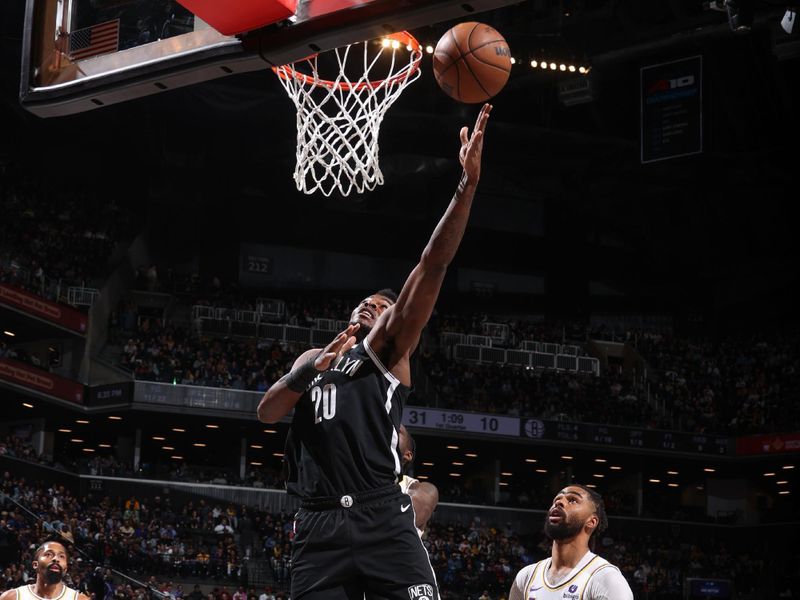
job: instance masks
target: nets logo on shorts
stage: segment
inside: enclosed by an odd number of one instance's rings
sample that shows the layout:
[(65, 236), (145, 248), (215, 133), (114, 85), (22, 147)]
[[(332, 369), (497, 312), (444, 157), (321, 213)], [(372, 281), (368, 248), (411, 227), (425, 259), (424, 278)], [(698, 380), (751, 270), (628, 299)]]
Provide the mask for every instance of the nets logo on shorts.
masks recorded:
[(428, 584), (416, 584), (418, 585), (409, 586), (408, 589), (409, 596), (411, 600), (434, 600), (434, 594), (433, 587)]

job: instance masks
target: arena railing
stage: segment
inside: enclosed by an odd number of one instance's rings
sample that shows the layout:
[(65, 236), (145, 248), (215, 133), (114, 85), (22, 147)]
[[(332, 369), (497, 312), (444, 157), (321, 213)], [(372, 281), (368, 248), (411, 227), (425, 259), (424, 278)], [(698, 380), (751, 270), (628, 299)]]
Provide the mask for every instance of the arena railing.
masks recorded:
[(508, 364), (521, 367), (535, 369), (544, 369), (600, 375), (600, 363), (598, 359), (593, 357), (547, 352), (536, 352), (524, 350), (495, 348), (470, 344), (455, 344), (453, 348), (453, 359), (482, 364)]
[(67, 289), (67, 302), (73, 306), (86, 306), (91, 307), (99, 296), (101, 292), (97, 289), (93, 288), (72, 286)]

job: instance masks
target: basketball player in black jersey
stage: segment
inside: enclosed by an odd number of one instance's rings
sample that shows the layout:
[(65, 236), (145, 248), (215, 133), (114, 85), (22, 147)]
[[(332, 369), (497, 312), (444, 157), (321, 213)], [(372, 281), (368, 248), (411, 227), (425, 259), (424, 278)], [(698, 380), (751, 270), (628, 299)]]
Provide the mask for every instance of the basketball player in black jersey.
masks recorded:
[(410, 360), (434, 307), (448, 266), (454, 257), (463, 236), (480, 176), (483, 135), (492, 106), (485, 104), (481, 110), (471, 135), (462, 127), (459, 157), (463, 170), (456, 193), (396, 299), (387, 289), (365, 298), (352, 313), (349, 326), (324, 348), (308, 350), (298, 358), (291, 371), (264, 394), (257, 411), (262, 422), (275, 423), (295, 408), (286, 446), (287, 492), (300, 498), (301, 508), (296, 515), (292, 560), (291, 597), (295, 600), (436, 600), (440, 599), (433, 570), (416, 529), (411, 499), (398, 486), (401, 469), (399, 438), (402, 410), (411, 388)]

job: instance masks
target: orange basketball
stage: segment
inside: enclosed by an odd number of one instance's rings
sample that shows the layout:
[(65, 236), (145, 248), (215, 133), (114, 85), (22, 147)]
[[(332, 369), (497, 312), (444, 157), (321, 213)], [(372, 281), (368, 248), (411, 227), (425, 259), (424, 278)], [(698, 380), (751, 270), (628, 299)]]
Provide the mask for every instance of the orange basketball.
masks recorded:
[(452, 28), (438, 41), (433, 58), (433, 70), (437, 82), (444, 92), (459, 102), (470, 103), (484, 102), (501, 91), (508, 79), (511, 68), (511, 54), (505, 39), (493, 28), (485, 24), (476, 22), (465, 22)]

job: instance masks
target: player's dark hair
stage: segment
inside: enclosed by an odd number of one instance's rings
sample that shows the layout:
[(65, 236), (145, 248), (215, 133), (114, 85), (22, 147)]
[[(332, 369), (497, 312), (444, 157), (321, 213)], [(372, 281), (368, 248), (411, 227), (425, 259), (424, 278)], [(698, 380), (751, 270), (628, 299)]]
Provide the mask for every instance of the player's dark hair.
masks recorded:
[(41, 543), (39, 547), (37, 547), (34, 553), (34, 560), (38, 561), (41, 553), (46, 545), (52, 543), (58, 543), (64, 547), (68, 562), (69, 560), (70, 552), (69, 545), (60, 539), (53, 537), (55, 538), (50, 538)]
[(392, 289), (388, 288), (384, 288), (376, 292), (372, 295), (380, 295), (392, 301), (392, 303), (396, 303), (398, 295)]
[(603, 499), (601, 495), (593, 489), (581, 484), (574, 483), (570, 485), (581, 488), (588, 494), (595, 507), (595, 512), (598, 518), (598, 524), (591, 534), (589, 541), (589, 547), (593, 552), (596, 545), (596, 541), (600, 536), (608, 527), (608, 520)]

